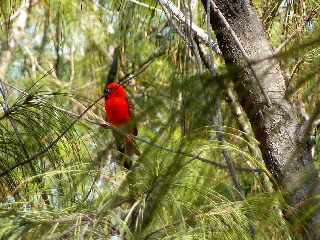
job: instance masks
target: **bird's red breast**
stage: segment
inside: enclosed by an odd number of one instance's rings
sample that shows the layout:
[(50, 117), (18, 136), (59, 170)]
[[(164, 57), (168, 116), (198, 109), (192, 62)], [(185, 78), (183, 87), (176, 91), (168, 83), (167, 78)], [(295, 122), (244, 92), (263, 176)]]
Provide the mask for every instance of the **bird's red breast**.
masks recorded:
[(127, 95), (125, 89), (119, 84), (115, 83), (111, 83), (107, 85), (109, 92), (108, 96), (106, 96), (105, 106), (105, 110), (107, 114), (107, 118), (110, 123), (117, 126), (130, 122), (131, 118), (130, 106), (129, 104)]
[[(117, 131), (113, 131), (113, 134), (116, 140), (116, 143), (119, 151), (127, 155), (127, 156), (131, 156), (135, 154), (140, 157), (140, 152), (135, 143), (134, 136), (137, 136), (138, 132), (137, 127), (135, 121), (132, 121), (132, 111), (133, 105), (129, 103), (129, 101), (125, 90), (120, 84), (113, 82), (106, 86), (107, 90), (107, 94), (105, 98), (105, 109), (107, 116), (107, 121), (118, 128), (123, 134), (119, 134)], [(130, 169), (130, 164), (124, 164), (124, 167)]]

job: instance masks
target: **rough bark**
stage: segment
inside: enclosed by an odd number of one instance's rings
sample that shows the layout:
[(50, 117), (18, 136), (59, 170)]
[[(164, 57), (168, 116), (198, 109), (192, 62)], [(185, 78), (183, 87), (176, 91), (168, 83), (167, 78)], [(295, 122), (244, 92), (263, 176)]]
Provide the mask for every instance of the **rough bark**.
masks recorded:
[[(238, 45), (213, 7), (211, 1), (208, 9), (207, 0), (202, 0), (205, 10), (210, 9), (210, 20), (212, 27), (216, 34), (219, 45), (226, 63), (230, 66), (237, 66), (240, 70), (235, 80), (236, 89), (240, 97), (241, 104), (246, 112), (254, 129), (255, 135), (259, 141), (265, 164), (274, 177), (275, 187), (279, 187), (284, 194), (286, 201), (293, 211), (284, 211), (285, 215), (294, 225), (297, 236), (307, 239), (320, 239), (320, 211), (318, 201), (315, 199), (320, 192), (320, 183), (317, 170), (314, 165), (310, 146), (305, 138), (300, 137), (303, 131), (298, 109), (285, 98), (286, 84), (279, 65), (276, 59), (267, 59), (254, 64), (250, 67), (239, 48)], [(251, 59), (262, 59), (262, 57), (272, 55), (273, 51), (262, 25), (255, 11), (248, 0), (218, 0), (214, 2), (222, 13), (237, 36), (247, 55)], [(271, 102), (270, 107), (263, 93), (267, 94)]]

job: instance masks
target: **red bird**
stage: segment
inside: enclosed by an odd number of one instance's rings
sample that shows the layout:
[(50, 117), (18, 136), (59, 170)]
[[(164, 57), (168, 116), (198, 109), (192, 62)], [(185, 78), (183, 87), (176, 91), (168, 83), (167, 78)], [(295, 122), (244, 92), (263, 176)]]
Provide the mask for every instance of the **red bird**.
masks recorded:
[[(127, 94), (123, 86), (117, 83), (113, 82), (106, 85), (105, 94), (105, 109), (106, 113), (107, 121), (119, 130), (113, 130), (113, 134), (115, 138), (117, 147), (120, 152), (128, 156), (132, 156), (133, 154), (140, 155), (140, 153), (135, 143), (133, 136), (136, 136), (138, 133), (136, 123), (133, 118), (133, 105), (129, 102)], [(131, 167), (131, 163), (127, 161), (124, 162), (124, 167), (128, 169)]]

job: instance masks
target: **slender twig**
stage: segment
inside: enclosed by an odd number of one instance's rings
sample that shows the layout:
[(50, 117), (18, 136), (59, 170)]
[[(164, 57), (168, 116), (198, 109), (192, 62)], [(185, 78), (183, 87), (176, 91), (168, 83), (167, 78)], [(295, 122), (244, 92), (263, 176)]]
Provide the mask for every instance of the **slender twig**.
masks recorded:
[[(194, 37), (189, 35), (194, 35), (188, 24), (185, 26), (187, 26), (187, 32), (185, 29), (181, 29), (175, 22), (172, 17), (172, 14), (165, 8), (163, 8), (163, 12), (164, 11), (171, 26), (186, 43), (190, 48), (193, 52), (196, 59), (197, 66), (198, 66), (200, 71), (201, 66), (201, 62), (199, 54), (199, 50), (195, 41), (193, 38), (199, 39), (197, 38), (199, 37)], [(191, 16), (190, 18), (190, 22), (189, 24), (192, 25), (191, 20), (192, 22)]]
[(292, 81), (295, 74), (299, 69), (300, 65), (306, 60), (303, 58), (297, 61), (297, 62), (293, 68), (292, 73), (291, 71), (290, 78), (289, 76), (287, 83), (288, 81), (288, 85), (289, 85), (291, 81)]
[[(305, 122), (301, 128), (301, 132), (300, 141), (302, 142), (306, 142), (307, 138), (312, 134), (313, 129), (318, 128), (318, 127), (320, 124), (320, 108), (319, 108), (317, 109), (316, 109), (308, 120), (306, 121)], [(318, 103), (316, 106), (320, 105), (319, 104), (319, 101)]]
[(153, 10), (159, 13), (162, 13), (161, 9), (159, 9), (155, 7), (153, 7), (147, 4), (140, 2), (136, 0), (128, 0), (128, 1), (138, 5), (144, 7), (148, 9)]
[(72, 41), (70, 48), (70, 72), (69, 85), (69, 89), (71, 90), (73, 86), (73, 84), (75, 73), (74, 57), (74, 45)]
[(191, 25), (190, 28), (195, 35), (198, 36), (201, 41), (202, 42), (209, 47), (215, 52), (220, 55), (221, 53), (216, 42), (212, 41), (212, 40), (204, 30), (196, 25), (197, 24), (192, 23), (189, 18), (188, 18), (169, 0), (156, 0), (159, 2), (163, 9), (165, 9), (170, 12), (173, 17), (179, 22), (184, 24), (188, 26)]
[(56, 18), (55, 29), (55, 37), (54, 46), (56, 55), (55, 70), (55, 75), (56, 73), (57, 78), (60, 78), (60, 73), (61, 55), (61, 42), (62, 26), (60, 8), (60, 2), (59, 5)]
[(212, 77), (216, 77), (217, 73), (216, 72), (216, 68), (213, 62), (210, 53), (207, 57), (205, 54), (202, 49), (199, 41), (197, 37), (195, 37), (194, 40), (197, 47), (198, 48), (199, 56), (201, 60), (201, 61), (204, 65), (209, 71), (211, 73)]
[(229, 83), (227, 87), (227, 95), (230, 100), (230, 105), (233, 113), (234, 113), (238, 120), (240, 127), (240, 129), (246, 133), (246, 135), (250, 136), (254, 136), (252, 129), (250, 125), (250, 122), (246, 114), (243, 110), (238, 98), (238, 97), (234, 91), (232, 83)]
[(213, 8), (212, 8), (215, 13), (216, 13), (223, 23), (228, 31), (229, 31), (237, 46), (241, 52), (246, 61), (248, 62), (250, 61), (250, 57), (247, 54), (239, 39), (234, 31), (231, 27), (226, 19), (217, 6), (214, 2), (213, 0), (210, 0), (211, 3)]
[(145, 61), (139, 66), (137, 71), (133, 72), (130, 73), (126, 75), (126, 76), (119, 80), (119, 83), (123, 85), (132, 80), (132, 79), (136, 79), (137, 77), (138, 76), (144, 72), (155, 60), (165, 54), (165, 48), (160, 48), (160, 50), (153, 54)]
[[(235, 188), (236, 188), (238, 193), (241, 200), (244, 200), (244, 195), (242, 187), (238, 178), (236, 174), (236, 171), (235, 166), (228, 152), (226, 149), (222, 149), (222, 154), (225, 161), (228, 167), (228, 171)], [(213, 122), (217, 127), (216, 126), (217, 133), (216, 131), (218, 141), (222, 144), (224, 144), (225, 140), (221, 127), (222, 123), (221, 102), (221, 97), (219, 94), (216, 98), (215, 105), (215, 115), (213, 118)]]
[(163, 8), (163, 12), (164, 11), (166, 16), (167, 16), (168, 21), (173, 29), (176, 31), (181, 38), (185, 40), (187, 44), (189, 44), (189, 40), (188, 39), (185, 35), (183, 30), (178, 27), (178, 26), (173, 20), (172, 16), (169, 11), (165, 8)]
[[(222, 150), (222, 154), (224, 159), (225, 160), (228, 167), (228, 171), (233, 184), (239, 196), (240, 200), (245, 200), (245, 194), (242, 187), (239, 179), (236, 173), (236, 169), (228, 151), (227, 150), (223, 148)], [(221, 97), (219, 94), (216, 98), (215, 109), (215, 115), (213, 119), (213, 123), (217, 126), (217, 130), (216, 135), (217, 133), (217, 139), (221, 142), (219, 143), (224, 144), (225, 140), (221, 127), (223, 123), (221, 108)], [(250, 226), (251, 233), (254, 237), (255, 230), (255, 226), (252, 224), (248, 225)], [(248, 213), (248, 216), (250, 216), (250, 213)]]
[[(15, 120), (11, 118), (9, 118), (9, 121), (12, 127), (13, 128), (16, 135), (18, 141), (24, 153), (26, 158), (30, 157), (29, 156), (27, 149), (25, 148), (25, 144), (23, 143), (21, 135), (17, 127)], [(10, 109), (7, 96), (7, 92), (6, 88), (3, 83), (4, 82), (0, 80), (0, 90), (2, 97), (4, 101), (2, 105), (2, 106), (4, 113), (10, 112)]]
[(40, 73), (45, 74), (46, 74), (46, 76), (50, 74), (50, 75), (53, 79), (54, 77), (55, 83), (59, 83), (60, 85), (64, 85), (69, 84), (69, 86), (71, 85), (69, 80), (69, 83), (65, 83), (60, 80), (56, 74), (55, 70), (55, 66), (52, 66), (50, 70), (51, 71), (46, 71), (39, 63), (37, 59), (29, 48), (29, 47), (25, 45), (21, 45), (21, 47), (24, 52), (29, 58), (32, 64), (33, 70), (34, 68), (33, 72), (35, 72), (35, 67)]

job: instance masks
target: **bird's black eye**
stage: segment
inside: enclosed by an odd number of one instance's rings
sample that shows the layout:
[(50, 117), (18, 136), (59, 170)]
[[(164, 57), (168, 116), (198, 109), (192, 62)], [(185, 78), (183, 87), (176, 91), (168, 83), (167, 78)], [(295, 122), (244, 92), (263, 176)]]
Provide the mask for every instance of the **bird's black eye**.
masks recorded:
[(108, 96), (110, 93), (110, 89), (106, 88), (104, 90), (104, 96)]

